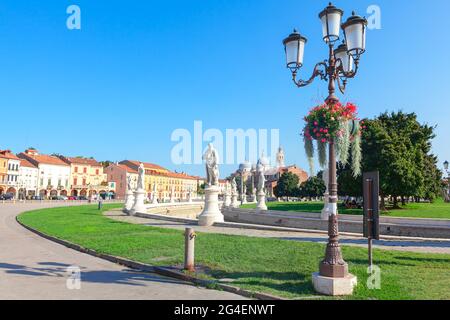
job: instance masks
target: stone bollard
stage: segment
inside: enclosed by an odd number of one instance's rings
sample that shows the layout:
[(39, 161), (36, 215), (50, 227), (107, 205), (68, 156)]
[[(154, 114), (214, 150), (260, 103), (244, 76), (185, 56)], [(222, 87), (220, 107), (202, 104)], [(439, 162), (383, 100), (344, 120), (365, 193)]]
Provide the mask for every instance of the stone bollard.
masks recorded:
[(196, 235), (193, 228), (186, 228), (185, 233), (185, 254), (184, 269), (188, 271), (194, 272), (195, 270), (195, 264), (194, 260), (195, 254), (195, 239)]

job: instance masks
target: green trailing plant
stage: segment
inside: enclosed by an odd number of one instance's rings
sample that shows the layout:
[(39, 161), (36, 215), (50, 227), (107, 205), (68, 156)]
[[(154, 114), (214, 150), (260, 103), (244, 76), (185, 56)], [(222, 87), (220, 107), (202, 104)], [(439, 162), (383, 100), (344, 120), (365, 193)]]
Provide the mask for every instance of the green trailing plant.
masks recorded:
[(321, 140), (319, 141), (318, 139), (317, 143), (318, 147), (318, 158), (320, 166), (323, 168), (327, 165), (327, 154), (326, 149), (328, 145), (328, 143)]

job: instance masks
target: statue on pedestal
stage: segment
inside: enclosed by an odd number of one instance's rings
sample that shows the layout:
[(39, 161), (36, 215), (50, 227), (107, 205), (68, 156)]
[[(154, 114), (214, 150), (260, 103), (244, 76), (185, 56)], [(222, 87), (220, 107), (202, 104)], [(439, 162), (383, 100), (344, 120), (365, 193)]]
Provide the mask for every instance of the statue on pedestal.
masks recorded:
[(217, 152), (214, 148), (212, 144), (210, 143), (204, 155), (203, 156), (203, 160), (205, 160), (206, 172), (207, 178), (205, 190), (205, 206), (202, 212), (199, 217), (199, 225), (204, 226), (210, 226), (217, 222), (224, 222), (224, 215), (220, 212), (219, 205), (218, 196), (220, 191), (219, 184), (219, 168), (218, 170), (219, 157)]
[(259, 163), (257, 167), (258, 180), (257, 197), (257, 206), (256, 208), (257, 212), (266, 211), (267, 207), (265, 201), (265, 182), (266, 180), (264, 174), (264, 167), (261, 163), (261, 161), (259, 161)]
[(145, 169), (143, 164), (142, 162), (139, 166), (138, 171), (138, 175), (137, 188), (134, 192), (134, 203), (132, 208), (130, 212), (131, 215), (135, 215), (137, 213), (146, 213), (147, 209), (144, 203), (145, 201), (146, 196), (145, 187)]
[(125, 213), (129, 213), (133, 206), (134, 202), (134, 194), (132, 188), (132, 179), (131, 175), (128, 175), (127, 178), (127, 188), (125, 196), (125, 204), (123, 210)]

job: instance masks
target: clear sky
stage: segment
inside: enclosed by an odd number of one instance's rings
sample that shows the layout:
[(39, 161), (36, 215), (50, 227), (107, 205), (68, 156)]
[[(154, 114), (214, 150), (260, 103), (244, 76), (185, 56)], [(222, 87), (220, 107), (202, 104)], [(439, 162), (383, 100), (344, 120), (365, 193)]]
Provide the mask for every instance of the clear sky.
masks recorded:
[[(307, 0), (284, 1), (266, 0), (208, 0), (174, 1), (110, 0), (30, 1), (4, 0), (0, 3), (0, 83), (1, 131), (0, 148), (20, 152), (31, 145), (44, 153), (92, 156), (99, 160), (136, 159), (158, 163), (171, 169), (204, 175), (201, 165), (177, 166), (171, 162), (171, 150), (175, 143), (170, 140), (172, 132), (179, 127), (193, 131), (194, 120), (202, 120), (204, 128), (233, 129), (280, 129), (280, 142), (286, 150), (286, 162), (306, 168), (307, 163), (299, 133), (303, 124), (302, 118), (310, 107), (326, 95), (327, 85), (319, 80), (307, 88), (297, 89), (290, 83), (290, 73), (284, 66), (284, 53), (281, 41), (296, 27), (309, 39), (305, 53), (305, 65), (300, 74), (308, 78), (315, 63), (326, 58), (327, 50), (321, 39), (321, 28), (318, 14), (329, 1)], [(367, 7), (374, 4), (381, 8), (382, 30), (369, 30), (367, 37), (367, 53), (363, 56), (359, 75), (349, 83), (347, 93), (342, 99), (358, 103), (361, 117), (373, 117), (386, 110), (401, 110), (417, 113), (421, 122), (437, 125), (437, 135), (433, 147), (441, 163), (450, 157), (449, 57), (448, 16), (450, 1), (446, 0), (366, 0), (339, 0), (334, 3), (343, 9), (347, 18), (353, 9), (365, 16)], [(73, 3), (81, 8), (81, 30), (67, 30), (67, 7)], [(231, 171), (232, 166), (223, 166), (223, 176)]]

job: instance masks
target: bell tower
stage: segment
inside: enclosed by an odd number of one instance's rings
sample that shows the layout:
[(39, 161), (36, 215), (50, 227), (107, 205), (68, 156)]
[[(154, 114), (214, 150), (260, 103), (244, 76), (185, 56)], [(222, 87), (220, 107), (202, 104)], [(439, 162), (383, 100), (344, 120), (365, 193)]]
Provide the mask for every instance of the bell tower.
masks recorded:
[(278, 168), (282, 168), (285, 167), (285, 156), (283, 148), (280, 146), (277, 153), (276, 158), (277, 166)]

